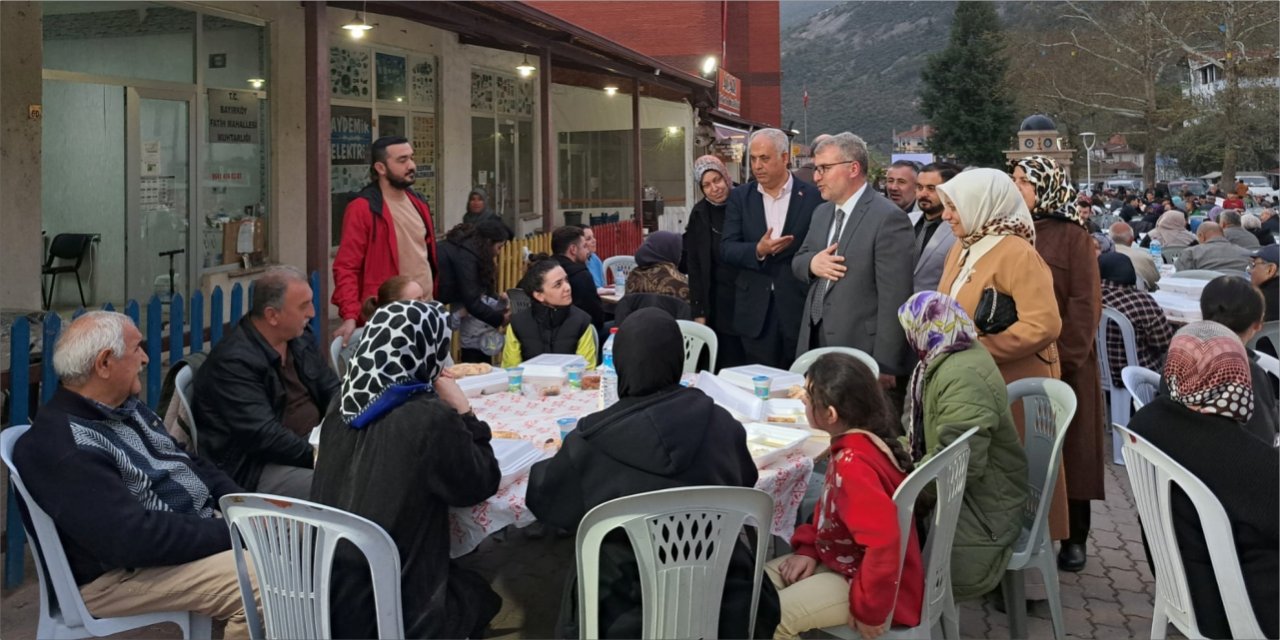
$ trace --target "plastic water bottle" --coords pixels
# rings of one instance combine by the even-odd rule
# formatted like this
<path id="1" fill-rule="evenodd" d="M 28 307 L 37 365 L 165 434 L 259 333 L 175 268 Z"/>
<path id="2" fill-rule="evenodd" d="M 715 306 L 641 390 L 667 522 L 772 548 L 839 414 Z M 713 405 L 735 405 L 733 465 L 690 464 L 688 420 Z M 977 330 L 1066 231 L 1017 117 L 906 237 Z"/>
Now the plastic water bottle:
<path id="1" fill-rule="evenodd" d="M 613 347 L 618 328 L 613 327 L 603 347 L 603 358 L 601 367 L 600 402 L 600 409 L 606 408 L 618 401 L 618 382 L 613 353 Z"/>
<path id="2" fill-rule="evenodd" d="M 1152 239 L 1149 246 L 1150 254 L 1158 270 L 1164 263 L 1162 255 L 1162 244 L 1157 239 L 1153 238 Z"/>

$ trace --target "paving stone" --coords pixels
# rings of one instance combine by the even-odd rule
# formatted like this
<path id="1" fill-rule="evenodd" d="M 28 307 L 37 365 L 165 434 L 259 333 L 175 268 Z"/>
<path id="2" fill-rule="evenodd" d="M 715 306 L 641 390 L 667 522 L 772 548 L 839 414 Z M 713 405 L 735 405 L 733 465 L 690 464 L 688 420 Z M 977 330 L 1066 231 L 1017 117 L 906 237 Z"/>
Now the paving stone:
<path id="1" fill-rule="evenodd" d="M 1123 590 L 1117 590 L 1117 599 L 1121 606 L 1121 608 L 1127 617 L 1132 618 L 1136 616 L 1150 618 L 1153 614 L 1153 597 L 1152 593 L 1146 591 L 1138 592 Z"/>
<path id="2" fill-rule="evenodd" d="M 1117 627 L 1122 627 L 1126 624 L 1127 619 L 1121 609 L 1121 605 L 1117 602 L 1099 600 L 1095 599 L 1090 601 L 1087 606 L 1090 616 L 1090 620 L 1095 626 L 1100 625 L 1107 625 Z"/>
<path id="3" fill-rule="evenodd" d="M 1099 547 L 1097 551 L 1096 558 L 1101 565 L 1105 568 L 1108 573 L 1112 570 L 1117 569 L 1123 569 L 1132 570 L 1133 562 L 1127 553 L 1120 547 L 1115 548 Z M 1117 538 L 1117 545 L 1121 544 Z"/>
<path id="4" fill-rule="evenodd" d="M 1126 590 L 1134 592 L 1143 592 L 1149 587 L 1142 579 L 1140 574 L 1136 571 L 1116 568 L 1109 572 L 1113 587 L 1118 590 Z"/>
<path id="5" fill-rule="evenodd" d="M 1152 621 L 1150 617 L 1132 616 L 1128 620 L 1127 627 L 1134 637 L 1151 637 L 1151 633 Z"/>
<path id="6" fill-rule="evenodd" d="M 1107 625 L 1097 625 L 1094 629 L 1094 638 L 1101 640 L 1112 640 L 1120 638 L 1130 638 L 1132 634 L 1127 628 Z"/>
<path id="7" fill-rule="evenodd" d="M 1115 525 L 1120 538 L 1126 541 L 1141 544 L 1142 536 L 1142 531 L 1140 526 L 1125 524 Z"/>
<path id="8" fill-rule="evenodd" d="M 1086 605 L 1086 597 L 1082 590 L 1078 586 L 1072 585 L 1060 585 L 1060 593 L 1061 603 L 1064 608 L 1077 609 L 1084 609 Z"/>
<path id="9" fill-rule="evenodd" d="M 1109 601 L 1114 600 L 1115 596 L 1114 591 L 1109 580 L 1104 577 L 1085 575 L 1081 575 L 1079 585 L 1089 600 L 1100 599 Z"/>
<path id="10" fill-rule="evenodd" d="M 1088 611 L 1075 609 L 1063 609 L 1064 625 L 1067 633 L 1077 637 L 1085 637 L 1089 638 L 1093 637 L 1093 625 Z"/>
<path id="11" fill-rule="evenodd" d="M 1120 549 L 1124 544 L 1116 533 L 1104 531 L 1091 531 L 1091 541 L 1097 546 L 1112 549 Z"/>

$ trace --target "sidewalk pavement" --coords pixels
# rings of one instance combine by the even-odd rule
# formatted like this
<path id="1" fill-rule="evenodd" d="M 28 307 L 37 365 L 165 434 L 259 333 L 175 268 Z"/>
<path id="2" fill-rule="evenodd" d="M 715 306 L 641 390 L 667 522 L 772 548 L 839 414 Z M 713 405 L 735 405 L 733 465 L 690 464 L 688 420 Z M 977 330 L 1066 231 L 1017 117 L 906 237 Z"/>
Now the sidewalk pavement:
<path id="1" fill-rule="evenodd" d="M 1154 581 L 1142 547 L 1138 521 L 1124 468 L 1108 463 L 1106 473 L 1107 500 L 1094 502 L 1088 562 L 1081 573 L 1060 573 L 1063 614 L 1068 637 L 1100 639 L 1150 637 Z M 504 599 L 504 607 L 491 625 L 490 637 L 508 639 L 553 637 L 566 575 L 574 570 L 573 539 L 549 535 L 540 540 L 528 539 L 522 530 L 508 530 L 504 536 L 492 536 L 461 563 L 484 574 Z M 38 589 L 33 567 L 28 560 L 26 581 L 20 588 L 0 593 L 0 636 L 8 640 L 28 640 L 35 637 L 38 608 Z M 993 602 L 979 600 L 960 604 L 960 628 L 963 638 L 1008 638 L 1007 616 L 995 610 Z M 1031 638 L 1053 638 L 1048 605 L 1041 602 L 1030 605 L 1028 627 Z M 120 638 L 181 638 L 175 625 L 159 625 L 111 637 Z M 1171 628 L 1170 637 L 1179 637 Z"/>

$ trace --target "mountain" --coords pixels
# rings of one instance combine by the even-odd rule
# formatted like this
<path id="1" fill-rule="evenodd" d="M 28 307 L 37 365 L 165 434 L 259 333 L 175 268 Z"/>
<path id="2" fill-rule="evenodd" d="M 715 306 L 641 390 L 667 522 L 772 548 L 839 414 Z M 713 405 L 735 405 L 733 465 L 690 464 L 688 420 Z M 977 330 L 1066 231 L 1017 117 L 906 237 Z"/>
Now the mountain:
<path id="1" fill-rule="evenodd" d="M 803 94 L 806 86 L 810 97 L 808 113 L 808 140 L 819 134 L 849 130 L 863 137 L 871 147 L 886 153 L 892 148 L 892 131 L 904 131 L 924 122 L 917 108 L 920 74 L 929 55 L 946 47 L 956 2 L 909 1 L 862 1 L 829 4 L 821 11 L 802 19 L 806 2 L 782 2 L 782 12 L 797 21 L 791 27 L 783 27 L 781 37 L 783 123 L 804 133 Z M 1027 8 L 1036 3 L 996 3 L 1004 28 L 1030 28 L 1053 13 Z"/>
<path id="2" fill-rule="evenodd" d="M 832 0 L 780 0 L 780 25 L 783 32 L 807 20 L 815 14 L 832 7 L 839 2 Z"/>

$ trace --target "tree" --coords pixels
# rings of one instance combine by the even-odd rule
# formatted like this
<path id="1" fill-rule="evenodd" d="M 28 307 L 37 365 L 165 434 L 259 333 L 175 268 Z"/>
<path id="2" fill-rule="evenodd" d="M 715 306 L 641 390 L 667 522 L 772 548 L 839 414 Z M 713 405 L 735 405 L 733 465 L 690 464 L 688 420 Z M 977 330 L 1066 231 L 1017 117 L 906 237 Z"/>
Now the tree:
<path id="1" fill-rule="evenodd" d="M 936 131 L 928 143 L 931 151 L 942 156 L 953 156 L 965 163 L 1004 165 L 1004 151 L 1009 146 L 1016 122 L 1012 99 L 1006 84 L 1007 62 L 1004 57 L 1000 22 L 992 2 L 960 2 L 956 8 L 947 48 L 929 57 L 921 76 L 920 109 Z"/>

